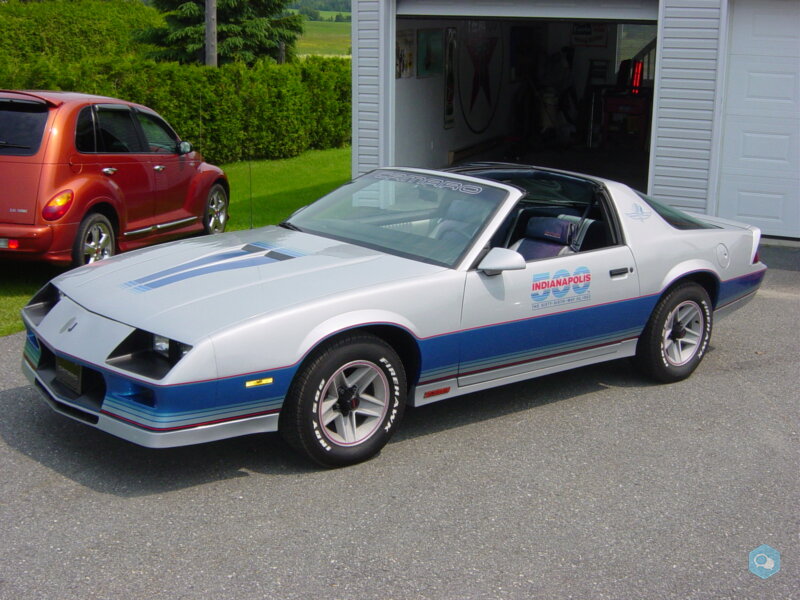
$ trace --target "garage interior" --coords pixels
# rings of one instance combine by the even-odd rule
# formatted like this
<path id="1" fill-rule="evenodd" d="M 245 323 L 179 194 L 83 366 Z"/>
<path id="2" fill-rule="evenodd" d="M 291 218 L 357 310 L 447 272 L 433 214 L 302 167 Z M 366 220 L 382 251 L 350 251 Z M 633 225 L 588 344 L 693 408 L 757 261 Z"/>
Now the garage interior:
<path id="1" fill-rule="evenodd" d="M 396 24 L 397 46 L 395 88 L 395 164 L 433 168 L 484 160 L 520 162 L 587 173 L 622 181 L 640 190 L 647 190 L 657 29 L 656 21 L 586 21 L 543 19 L 498 19 L 398 17 Z"/>

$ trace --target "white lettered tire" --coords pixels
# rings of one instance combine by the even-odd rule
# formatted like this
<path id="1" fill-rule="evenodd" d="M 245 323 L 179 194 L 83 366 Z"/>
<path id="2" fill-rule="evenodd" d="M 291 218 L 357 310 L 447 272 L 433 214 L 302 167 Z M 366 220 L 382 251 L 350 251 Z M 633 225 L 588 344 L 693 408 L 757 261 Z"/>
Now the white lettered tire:
<path id="1" fill-rule="evenodd" d="M 341 337 L 315 351 L 298 372 L 285 401 L 280 417 L 279 429 L 287 443 L 299 452 L 318 464 L 329 467 L 345 466 L 361 462 L 378 454 L 398 427 L 404 411 L 406 396 L 406 378 L 402 362 L 393 348 L 379 338 L 369 334 L 356 333 Z"/>
<path id="2" fill-rule="evenodd" d="M 687 378 L 699 365 L 708 348 L 712 329 L 712 308 L 709 296 L 705 289 L 697 283 L 685 281 L 672 288 L 660 299 L 653 312 L 637 345 L 636 363 L 644 373 L 661 382 L 674 382 Z"/>

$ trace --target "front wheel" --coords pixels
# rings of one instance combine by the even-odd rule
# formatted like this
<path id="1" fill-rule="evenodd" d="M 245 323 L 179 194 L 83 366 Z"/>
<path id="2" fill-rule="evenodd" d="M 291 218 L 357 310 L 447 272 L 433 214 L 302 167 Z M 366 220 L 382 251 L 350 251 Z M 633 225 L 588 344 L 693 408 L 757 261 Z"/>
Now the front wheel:
<path id="1" fill-rule="evenodd" d="M 224 232 L 228 221 L 228 212 L 229 202 L 227 193 L 223 185 L 217 183 L 212 186 L 208 193 L 204 215 L 204 229 L 206 234 L 214 234 Z"/>
<path id="2" fill-rule="evenodd" d="M 406 380 L 403 366 L 396 352 L 380 338 L 366 334 L 354 334 L 339 339 L 317 351 L 301 369 L 292 385 L 281 412 L 279 427 L 281 434 L 290 446 L 313 461 L 328 467 L 344 466 L 364 461 L 378 454 L 398 427 L 404 410 L 406 393 Z"/>
<path id="3" fill-rule="evenodd" d="M 108 258 L 114 255 L 116 248 L 114 229 L 108 218 L 99 213 L 92 213 L 83 218 L 73 245 L 72 257 L 74 266 L 80 266 Z"/>
<path id="4" fill-rule="evenodd" d="M 707 349 L 712 329 L 712 316 L 711 301 L 705 289 L 694 282 L 684 282 L 671 289 L 657 304 L 637 345 L 636 361 L 642 371 L 651 377 L 662 382 L 675 382 L 686 378 L 697 368 Z"/>

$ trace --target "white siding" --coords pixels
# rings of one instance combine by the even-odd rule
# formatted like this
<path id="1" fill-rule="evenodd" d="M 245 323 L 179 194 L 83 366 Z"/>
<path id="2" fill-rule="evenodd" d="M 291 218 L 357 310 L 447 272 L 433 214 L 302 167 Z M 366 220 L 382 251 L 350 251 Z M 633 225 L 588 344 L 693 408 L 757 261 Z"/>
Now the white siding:
<path id="1" fill-rule="evenodd" d="M 386 41 L 394 38 L 394 2 L 383 0 L 360 0 L 353 2 L 352 51 L 353 84 L 352 88 L 353 128 L 352 172 L 354 176 L 390 163 L 391 159 L 388 155 L 392 136 L 390 122 L 391 94 L 389 89 L 393 83 L 392 62 L 389 58 L 389 51 L 394 52 L 394 44 Z"/>
<path id="2" fill-rule="evenodd" d="M 718 113 L 718 93 L 721 83 L 719 73 L 720 64 L 719 41 L 724 30 L 725 0 L 662 0 L 660 8 L 656 85 L 653 109 L 653 137 L 650 162 L 649 192 L 670 204 L 703 213 L 709 209 L 711 193 L 710 178 L 713 171 L 712 154 L 715 136 L 720 134 L 715 128 L 715 118 Z"/>

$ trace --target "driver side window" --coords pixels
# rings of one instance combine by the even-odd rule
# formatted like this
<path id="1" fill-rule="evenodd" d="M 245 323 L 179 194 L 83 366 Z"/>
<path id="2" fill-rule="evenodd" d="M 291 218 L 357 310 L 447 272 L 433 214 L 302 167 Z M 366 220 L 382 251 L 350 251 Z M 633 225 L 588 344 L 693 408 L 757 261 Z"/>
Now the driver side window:
<path id="1" fill-rule="evenodd" d="M 145 113 L 136 112 L 137 119 L 145 135 L 149 152 L 164 154 L 164 153 L 175 154 L 179 140 L 177 136 L 165 122 L 153 115 Z"/>

